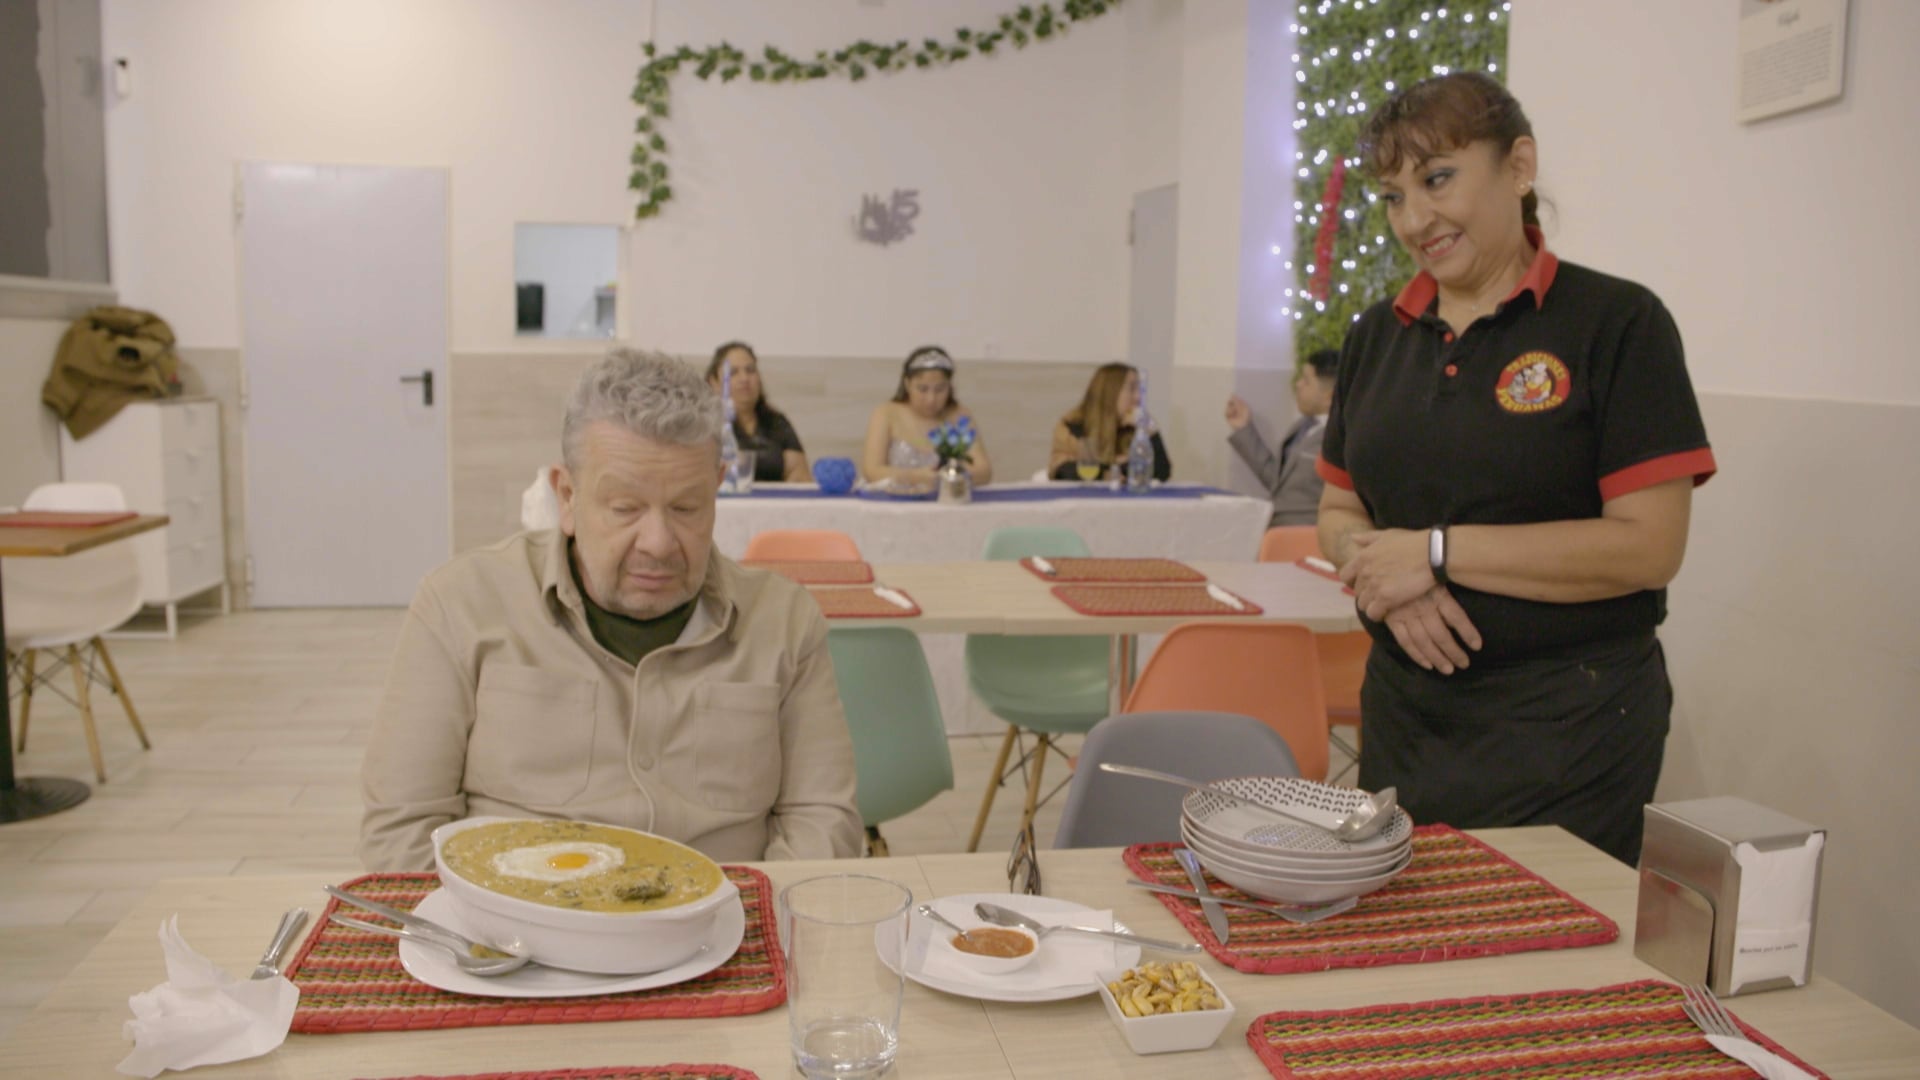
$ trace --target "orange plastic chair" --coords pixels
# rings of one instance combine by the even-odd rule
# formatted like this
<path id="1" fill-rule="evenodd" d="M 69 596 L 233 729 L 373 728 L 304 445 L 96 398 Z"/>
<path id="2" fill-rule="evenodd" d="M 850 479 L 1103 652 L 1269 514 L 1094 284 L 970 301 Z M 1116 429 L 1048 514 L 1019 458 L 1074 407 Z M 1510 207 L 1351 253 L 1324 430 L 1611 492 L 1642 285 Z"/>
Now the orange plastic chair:
<path id="1" fill-rule="evenodd" d="M 1123 712 L 1203 711 L 1236 713 L 1256 718 L 1280 734 L 1294 754 L 1302 778 L 1324 781 L 1330 764 L 1327 709 L 1314 633 L 1302 626 L 1281 623 L 1254 624 L 1190 623 L 1178 626 L 1163 638 L 1127 699 Z"/>
<path id="2" fill-rule="evenodd" d="M 744 557 L 748 561 L 793 562 L 858 562 L 863 560 L 857 545 L 849 535 L 835 530 L 770 530 L 755 534 L 749 541 Z"/>
<path id="3" fill-rule="evenodd" d="M 1372 640 L 1364 631 L 1316 634 L 1324 690 L 1328 706 L 1327 721 L 1329 728 L 1351 725 L 1355 730 L 1351 743 L 1330 731 L 1329 738 L 1352 762 L 1357 762 L 1360 718 L 1359 692 Z M 1263 537 L 1259 558 L 1260 562 L 1295 562 L 1307 556 L 1321 557 L 1316 526 L 1280 526 L 1270 528 Z M 1351 770 L 1351 764 L 1341 775 Z"/>
<path id="4" fill-rule="evenodd" d="M 1295 562 L 1308 556 L 1321 557 L 1316 526 L 1306 525 L 1302 526 L 1278 526 L 1268 529 L 1263 537 L 1258 557 L 1259 562 Z"/>

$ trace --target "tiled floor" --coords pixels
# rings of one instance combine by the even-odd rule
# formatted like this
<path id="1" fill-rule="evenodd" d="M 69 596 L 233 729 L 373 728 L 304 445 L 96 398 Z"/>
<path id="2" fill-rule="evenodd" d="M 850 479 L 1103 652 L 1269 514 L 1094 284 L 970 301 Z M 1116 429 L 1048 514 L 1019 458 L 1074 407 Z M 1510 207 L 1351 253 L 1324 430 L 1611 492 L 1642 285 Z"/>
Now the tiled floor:
<path id="1" fill-rule="evenodd" d="M 177 641 L 127 640 L 110 645 L 155 747 L 143 753 L 111 694 L 94 696 L 109 780 L 80 808 L 0 830 L 0 1038 L 127 912 L 152 883 L 166 877 L 257 874 L 314 870 L 350 875 L 360 870 L 353 852 L 359 821 L 358 769 L 401 616 L 393 610 L 255 612 L 188 623 Z M 998 747 L 999 736 L 965 736 L 952 740 L 957 788 L 883 829 L 895 854 L 962 851 Z M 20 773 L 93 779 L 77 715 L 67 703 L 37 695 Z M 1005 847 L 1018 823 L 1019 789 L 1009 787 L 999 795 L 982 846 Z M 1053 834 L 1062 799 L 1043 806 L 1036 831 L 1044 845 Z M 1058 762 L 1049 762 L 1048 776 L 1065 775 Z"/>

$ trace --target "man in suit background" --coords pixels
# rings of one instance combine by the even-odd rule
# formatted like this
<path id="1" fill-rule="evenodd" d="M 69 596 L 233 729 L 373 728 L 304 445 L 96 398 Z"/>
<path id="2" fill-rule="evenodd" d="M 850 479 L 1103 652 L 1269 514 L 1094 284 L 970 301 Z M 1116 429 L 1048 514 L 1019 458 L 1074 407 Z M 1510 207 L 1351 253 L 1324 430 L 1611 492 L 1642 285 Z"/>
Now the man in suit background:
<path id="1" fill-rule="evenodd" d="M 1228 442 L 1271 495 L 1273 507 L 1270 526 L 1315 524 L 1323 483 L 1315 469 L 1332 401 L 1339 355 L 1335 350 L 1320 350 L 1307 357 L 1298 367 L 1291 387 L 1300 416 L 1282 441 L 1277 454 L 1269 448 L 1251 422 L 1251 409 L 1243 399 L 1233 395 L 1227 404 L 1224 417 L 1232 430 Z"/>

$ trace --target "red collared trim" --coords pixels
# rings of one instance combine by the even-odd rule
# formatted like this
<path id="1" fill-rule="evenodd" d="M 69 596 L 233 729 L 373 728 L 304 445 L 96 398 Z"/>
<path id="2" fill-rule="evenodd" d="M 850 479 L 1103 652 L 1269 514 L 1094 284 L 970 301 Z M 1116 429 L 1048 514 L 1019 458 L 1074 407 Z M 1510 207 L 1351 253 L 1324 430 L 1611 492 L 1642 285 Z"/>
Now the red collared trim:
<path id="1" fill-rule="evenodd" d="M 1354 484 L 1348 471 L 1332 465 L 1324 457 L 1317 459 L 1316 473 L 1326 482 L 1348 491 L 1354 491 Z"/>
<path id="2" fill-rule="evenodd" d="M 1502 303 L 1510 302 L 1525 292 L 1532 292 L 1536 309 L 1542 306 L 1545 296 L 1557 274 L 1559 259 L 1545 246 L 1543 233 L 1535 226 L 1523 226 L 1526 239 L 1536 253 L 1524 276 Z M 1410 324 L 1426 311 L 1437 295 L 1437 282 L 1429 273 L 1422 271 L 1400 291 L 1393 304 L 1393 310 L 1403 325 Z"/>
<path id="3" fill-rule="evenodd" d="M 1668 454 L 1619 470 L 1599 479 L 1599 488 L 1603 501 L 1608 501 L 1660 483 L 1687 476 L 1694 477 L 1695 487 L 1703 484 L 1717 472 L 1717 465 L 1710 448 L 1704 448 Z"/>

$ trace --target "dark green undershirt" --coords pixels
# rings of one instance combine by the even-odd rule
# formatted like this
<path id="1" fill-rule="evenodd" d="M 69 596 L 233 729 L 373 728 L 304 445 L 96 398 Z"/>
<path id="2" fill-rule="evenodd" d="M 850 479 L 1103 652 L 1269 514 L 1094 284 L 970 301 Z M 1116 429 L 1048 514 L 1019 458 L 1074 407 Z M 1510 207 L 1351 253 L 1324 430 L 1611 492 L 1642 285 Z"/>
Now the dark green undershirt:
<path id="1" fill-rule="evenodd" d="M 628 663 L 635 665 L 646 655 L 661 647 L 676 642 L 691 619 L 698 596 L 665 614 L 651 619 L 637 619 L 606 610 L 593 601 L 583 583 L 570 546 L 568 564 L 582 599 L 586 619 L 593 637 L 601 646 Z"/>

